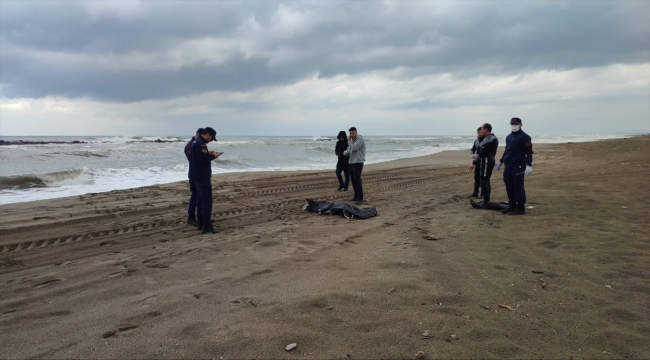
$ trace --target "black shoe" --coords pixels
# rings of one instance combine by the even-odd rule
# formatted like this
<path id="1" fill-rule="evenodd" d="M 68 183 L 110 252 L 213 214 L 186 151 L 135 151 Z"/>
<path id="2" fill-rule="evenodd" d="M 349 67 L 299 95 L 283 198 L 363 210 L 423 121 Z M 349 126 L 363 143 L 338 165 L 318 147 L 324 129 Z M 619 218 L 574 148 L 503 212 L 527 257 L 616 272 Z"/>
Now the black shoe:
<path id="1" fill-rule="evenodd" d="M 190 216 L 188 216 L 187 223 L 189 225 L 193 226 L 197 226 L 197 221 L 194 217 Z"/>
<path id="2" fill-rule="evenodd" d="M 197 230 L 201 231 L 203 227 L 203 222 L 197 222 Z"/>
<path id="3" fill-rule="evenodd" d="M 348 191 L 348 188 L 343 188 L 343 191 Z"/>
<path id="4" fill-rule="evenodd" d="M 219 232 L 211 225 L 206 225 L 201 229 L 201 233 L 204 234 L 209 233 L 214 234 Z"/>
<path id="5" fill-rule="evenodd" d="M 355 197 L 351 199 L 350 202 L 356 202 L 360 200 L 358 199 Z"/>
<path id="6" fill-rule="evenodd" d="M 478 209 L 490 209 L 490 208 L 487 203 L 483 201 L 478 203 L 470 199 L 470 204 L 473 208 Z"/>
<path id="7" fill-rule="evenodd" d="M 509 211 L 507 214 L 510 215 L 525 215 L 525 208 L 523 204 L 517 204 L 514 210 Z"/>
<path id="8" fill-rule="evenodd" d="M 354 203 L 357 205 L 361 205 L 364 204 L 364 200 L 358 200 Z"/>
<path id="9" fill-rule="evenodd" d="M 469 196 L 467 197 L 469 198 L 475 198 L 479 197 L 478 193 L 473 193 Z"/>
<path id="10" fill-rule="evenodd" d="M 511 204 L 509 204 L 507 208 L 504 208 L 499 211 L 504 214 L 508 214 L 511 211 L 515 210 L 515 205 Z"/>
<path id="11" fill-rule="evenodd" d="M 337 191 L 342 191 L 343 189 L 343 187 L 338 187 Z"/>

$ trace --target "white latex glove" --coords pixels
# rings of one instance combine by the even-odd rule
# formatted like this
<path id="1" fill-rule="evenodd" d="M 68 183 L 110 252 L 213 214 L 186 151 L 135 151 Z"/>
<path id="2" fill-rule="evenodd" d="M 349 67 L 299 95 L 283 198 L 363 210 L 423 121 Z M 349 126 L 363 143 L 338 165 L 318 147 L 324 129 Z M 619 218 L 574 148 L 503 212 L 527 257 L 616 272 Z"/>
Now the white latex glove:
<path id="1" fill-rule="evenodd" d="M 531 175 L 533 171 L 532 167 L 530 166 L 526 166 L 525 173 L 527 175 Z"/>

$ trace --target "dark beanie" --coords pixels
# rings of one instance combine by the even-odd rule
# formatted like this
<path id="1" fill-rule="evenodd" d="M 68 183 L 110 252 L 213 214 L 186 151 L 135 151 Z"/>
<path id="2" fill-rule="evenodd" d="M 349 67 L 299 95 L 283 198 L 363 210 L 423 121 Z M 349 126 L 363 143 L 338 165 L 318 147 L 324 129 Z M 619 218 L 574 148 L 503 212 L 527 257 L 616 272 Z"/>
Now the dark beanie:
<path id="1" fill-rule="evenodd" d="M 204 130 L 204 128 L 199 128 L 196 132 L 196 133 L 203 134 Z"/>
<path id="2" fill-rule="evenodd" d="M 214 129 L 210 127 L 207 127 L 203 129 L 203 134 L 210 134 L 214 137 L 215 137 L 217 133 Z"/>

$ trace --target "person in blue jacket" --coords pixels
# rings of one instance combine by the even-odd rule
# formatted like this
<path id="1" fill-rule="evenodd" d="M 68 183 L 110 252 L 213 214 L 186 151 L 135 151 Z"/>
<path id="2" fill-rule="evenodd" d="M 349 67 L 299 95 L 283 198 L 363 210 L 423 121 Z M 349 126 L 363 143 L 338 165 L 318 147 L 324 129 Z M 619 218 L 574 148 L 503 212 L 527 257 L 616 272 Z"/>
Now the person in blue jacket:
<path id="1" fill-rule="evenodd" d="M 201 205 L 200 217 L 197 215 L 197 226 L 203 234 L 208 233 L 217 233 L 213 226 L 211 217 L 212 209 L 212 190 L 211 177 L 212 173 L 211 162 L 223 153 L 208 150 L 207 143 L 215 140 L 216 132 L 212 127 L 206 127 L 201 135 L 194 142 L 192 146 L 193 178 Z"/>
<path id="2" fill-rule="evenodd" d="M 522 124 L 521 119 L 516 117 L 511 119 L 510 123 L 512 132 L 506 138 L 506 147 L 504 152 L 497 167 L 498 172 L 503 165 L 505 166 L 503 177 L 508 197 L 508 208 L 501 210 L 502 213 L 510 215 L 525 215 L 525 204 L 527 200 L 524 185 L 524 175 L 532 175 L 533 148 L 531 137 L 521 130 Z"/>
<path id="3" fill-rule="evenodd" d="M 188 180 L 189 178 L 190 193 L 191 193 L 189 202 L 188 211 L 188 218 L 187 223 L 193 226 L 197 226 L 197 220 L 196 216 L 197 210 L 200 212 L 201 205 L 197 203 L 198 195 L 195 184 L 193 180 L 193 173 L 192 148 L 194 141 L 202 134 L 204 130 L 203 128 L 199 128 L 196 133 L 191 139 L 185 146 L 184 152 L 186 156 L 189 163 Z"/>

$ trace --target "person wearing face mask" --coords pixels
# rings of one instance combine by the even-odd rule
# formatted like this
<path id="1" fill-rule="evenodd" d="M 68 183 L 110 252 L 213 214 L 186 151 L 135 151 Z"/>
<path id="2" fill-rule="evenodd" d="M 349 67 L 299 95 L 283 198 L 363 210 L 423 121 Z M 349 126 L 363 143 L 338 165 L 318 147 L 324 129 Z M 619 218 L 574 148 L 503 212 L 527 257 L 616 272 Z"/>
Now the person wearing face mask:
<path id="1" fill-rule="evenodd" d="M 531 137 L 521 130 L 522 124 L 521 119 L 516 117 L 511 119 L 510 123 L 512 132 L 506 138 L 506 148 L 496 168 L 498 172 L 502 166 L 505 165 L 503 176 L 508 198 L 508 208 L 501 210 L 502 213 L 510 215 L 525 215 L 525 209 L 526 197 L 524 185 L 524 175 L 532 175 L 533 150 Z"/>

